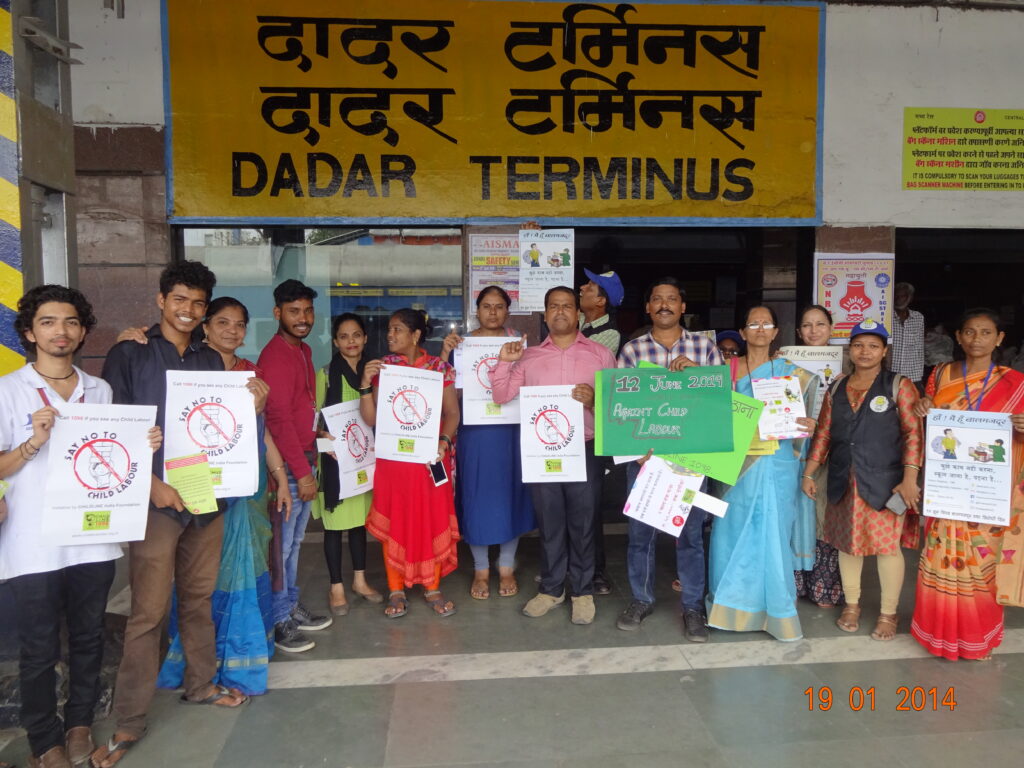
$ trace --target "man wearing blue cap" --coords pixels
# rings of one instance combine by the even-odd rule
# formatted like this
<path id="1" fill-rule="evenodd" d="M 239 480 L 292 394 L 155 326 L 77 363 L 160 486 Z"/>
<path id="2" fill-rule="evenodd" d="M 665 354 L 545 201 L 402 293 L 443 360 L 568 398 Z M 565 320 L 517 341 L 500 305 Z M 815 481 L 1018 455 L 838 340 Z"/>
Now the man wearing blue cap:
<path id="1" fill-rule="evenodd" d="M 614 271 L 598 274 L 584 268 L 585 274 L 589 281 L 580 288 L 580 307 L 581 311 L 580 332 L 586 337 L 605 346 L 617 357 L 621 342 L 621 335 L 609 313 L 610 308 L 620 306 L 624 297 L 624 290 L 620 279 Z"/>

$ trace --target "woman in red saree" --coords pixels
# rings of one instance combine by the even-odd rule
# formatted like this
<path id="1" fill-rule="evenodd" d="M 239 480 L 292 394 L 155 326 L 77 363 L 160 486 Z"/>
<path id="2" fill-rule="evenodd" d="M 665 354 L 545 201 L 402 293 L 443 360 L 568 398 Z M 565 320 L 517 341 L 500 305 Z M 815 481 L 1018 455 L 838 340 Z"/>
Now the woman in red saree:
<path id="1" fill-rule="evenodd" d="M 416 584 L 423 584 L 425 600 L 437 615 L 444 617 L 456 613 L 453 602 L 445 598 L 440 589 L 441 578 L 456 569 L 457 562 L 456 546 L 459 536 L 451 481 L 435 486 L 426 465 L 377 458 L 373 500 L 366 521 L 366 529 L 382 543 L 390 594 L 384 612 L 389 619 L 404 616 L 408 609 L 405 589 Z M 454 437 L 459 424 L 460 412 L 455 392 L 455 371 L 449 364 L 421 349 L 429 333 L 426 315 L 420 310 L 402 309 L 393 313 L 389 321 L 387 339 L 390 354 L 365 364 L 359 393 L 361 415 L 371 426 L 375 426 L 378 380 L 382 365 L 414 367 L 443 373 L 443 392 L 437 461 L 444 463 L 449 479 L 453 476 Z"/>
<path id="2" fill-rule="evenodd" d="M 997 313 L 987 309 L 973 309 L 966 313 L 955 336 L 967 359 L 936 367 L 927 383 L 926 395 L 917 406 L 918 416 L 925 416 L 930 408 L 1011 413 L 1014 428 L 1012 476 L 1014 480 L 1010 525 L 1003 527 L 928 517 L 925 543 L 920 562 L 911 634 L 932 654 L 950 659 L 986 659 L 1004 638 L 1003 605 L 1021 605 L 1024 600 L 1024 490 L 1024 375 L 1007 367 L 994 365 L 992 354 L 1003 338 Z"/>

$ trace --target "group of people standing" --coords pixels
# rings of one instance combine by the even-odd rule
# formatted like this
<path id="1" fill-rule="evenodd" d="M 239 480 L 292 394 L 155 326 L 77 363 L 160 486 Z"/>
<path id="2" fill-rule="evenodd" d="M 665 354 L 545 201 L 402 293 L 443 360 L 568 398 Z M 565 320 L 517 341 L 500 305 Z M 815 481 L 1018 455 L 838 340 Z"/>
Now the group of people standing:
<path id="1" fill-rule="evenodd" d="M 814 414 L 818 378 L 774 352 L 780 325 L 772 307 L 751 306 L 738 332 L 723 332 L 715 342 L 682 326 L 686 292 L 672 276 L 655 280 L 643 296 L 651 330 L 624 343 L 610 313 L 624 298 L 616 273 L 591 273 L 582 288 L 554 287 L 544 296 L 545 339 L 531 346 L 509 325 L 510 296 L 492 285 L 476 297 L 476 336 L 506 338 L 490 377 L 494 402 L 509 403 L 524 386 L 568 385 L 583 407 L 587 473 L 585 482 L 523 483 L 517 425 L 464 425 L 451 357 L 464 339 L 449 333 L 437 357 L 425 351 L 430 322 L 423 310 L 399 309 L 388 320 L 386 357 L 368 360 L 365 321 L 350 312 L 331 319 L 333 357 L 317 372 L 305 339 L 315 326 L 314 289 L 289 279 L 274 290 L 277 331 L 254 364 L 237 356 L 250 322 L 246 306 L 231 297 L 212 298 L 216 277 L 198 262 L 176 262 L 163 270 L 157 301 L 161 320 L 148 329 L 128 329 L 107 356 L 101 380 L 74 367 L 71 359 L 96 321 L 81 293 L 55 285 L 31 289 L 20 301 L 16 329 L 37 360 L 0 380 L 0 474 L 11 486 L 0 508 L 0 579 L 10 580 L 20 613 L 22 716 L 36 765 L 111 767 L 145 734 L 149 705 L 158 685 L 184 688 L 183 702 L 233 708 L 266 689 L 267 664 L 274 651 L 302 653 L 315 645 L 307 633 L 327 628 L 356 598 L 382 606 L 385 617 L 396 619 L 410 611 L 408 589 L 421 585 L 427 607 L 440 618 L 457 613 L 440 582 L 457 567 L 457 541 L 466 540 L 474 560 L 470 597 L 483 601 L 492 595 L 490 547 L 498 546 L 496 595 L 517 596 L 516 553 L 520 537 L 536 528 L 540 543 L 539 587 L 521 612 L 538 620 L 569 599 L 573 624 L 595 621 L 595 596 L 610 593 L 600 504 L 605 460 L 594 453 L 594 376 L 600 370 L 656 365 L 676 371 L 692 366 L 727 365 L 734 390 L 752 396 L 754 379 L 782 376 L 799 378 L 808 415 L 799 425 L 812 437 L 752 445 L 735 486 L 710 488 L 730 504 L 725 517 L 714 521 L 705 558 L 706 512 L 693 507 L 674 547 L 683 634 L 691 642 L 707 642 L 709 630 L 766 631 L 782 641 L 802 638 L 796 599 L 806 596 L 823 607 L 842 606 L 836 625 L 845 632 L 859 630 L 862 561 L 875 555 L 882 589 L 881 606 L 871 637 L 884 641 L 895 636 L 904 565 L 901 549 L 923 543 L 911 634 L 932 653 L 949 658 L 985 658 L 1003 637 L 1002 606 L 1024 604 L 1020 516 L 1024 508 L 1024 375 L 992 363 L 1002 336 L 999 318 L 989 310 L 970 310 L 955 335 L 967 359 L 934 368 L 921 396 L 913 381 L 886 368 L 888 329 L 866 321 L 850 332 L 849 373 L 831 384 Z M 115 733 L 96 750 L 90 735 L 103 645 L 103 615 L 119 546 L 56 547 L 41 539 L 35 519 L 49 432 L 63 402 L 155 404 L 162 425 L 167 370 L 247 371 L 259 427 L 260 483 L 253 497 L 220 500 L 218 513 L 194 516 L 162 477 L 162 433 L 155 429 L 151 502 L 145 539 L 130 545 L 131 609 L 114 697 Z M 919 518 L 923 446 L 921 419 L 931 407 L 1013 413 L 1013 520 L 1008 527 Z M 374 491 L 342 499 L 334 456 L 317 452 L 317 437 L 332 438 L 318 414 L 322 407 L 358 400 L 361 416 L 372 428 L 384 365 L 432 370 L 444 380 L 436 460 L 451 482 L 439 482 L 419 464 L 377 459 Z M 636 631 L 655 608 L 655 528 L 628 517 L 627 570 L 631 598 L 615 622 L 621 630 Z M 323 521 L 328 616 L 306 609 L 297 584 L 300 547 L 310 516 Z M 70 697 L 61 719 L 54 692 L 62 613 L 69 623 Z M 826 309 L 813 305 L 799 318 L 798 337 L 808 346 L 828 344 L 833 322 Z M 381 594 L 367 579 L 367 530 L 380 541 L 388 590 Z M 173 601 L 170 650 L 161 658 L 166 613 Z M 342 566 L 346 535 L 353 576 L 346 592 Z M 648 455 L 626 465 L 627 484 L 634 483 Z"/>

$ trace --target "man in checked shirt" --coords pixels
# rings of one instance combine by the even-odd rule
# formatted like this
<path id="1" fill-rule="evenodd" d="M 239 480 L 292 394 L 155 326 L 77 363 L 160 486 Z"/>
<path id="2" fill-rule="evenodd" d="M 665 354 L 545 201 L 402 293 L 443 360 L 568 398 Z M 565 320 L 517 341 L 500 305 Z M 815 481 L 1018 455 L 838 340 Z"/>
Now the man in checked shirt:
<path id="1" fill-rule="evenodd" d="M 654 282 L 645 293 L 645 309 L 652 322 L 651 332 L 624 344 L 618 358 L 618 368 L 634 368 L 644 361 L 678 371 L 690 366 L 724 365 L 724 361 L 715 344 L 704 336 L 690 333 L 682 326 L 681 319 L 686 308 L 685 291 L 674 277 L 664 277 Z M 706 625 L 704 598 L 706 585 L 703 528 L 707 513 L 694 506 L 679 536 L 676 549 L 677 574 L 682 586 L 681 605 L 684 622 L 684 636 L 691 642 L 707 642 L 709 635 Z M 656 528 L 627 517 L 628 529 L 627 568 L 633 598 L 617 620 L 618 629 L 635 631 L 653 610 Z M 627 465 L 627 483 L 631 488 L 646 457 Z"/>

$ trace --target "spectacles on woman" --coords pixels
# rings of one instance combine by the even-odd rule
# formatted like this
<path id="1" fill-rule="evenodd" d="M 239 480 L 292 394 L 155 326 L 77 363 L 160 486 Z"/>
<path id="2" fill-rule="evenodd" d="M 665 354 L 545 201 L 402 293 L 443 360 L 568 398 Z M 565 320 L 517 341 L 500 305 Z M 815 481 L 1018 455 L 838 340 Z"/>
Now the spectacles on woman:
<path id="1" fill-rule="evenodd" d="M 749 330 L 759 330 L 757 329 L 771 330 L 776 327 L 774 323 L 768 322 L 753 322 L 748 324 L 744 327 Z"/>

